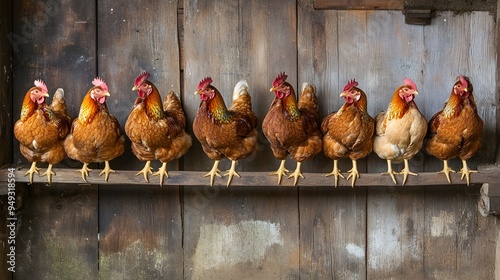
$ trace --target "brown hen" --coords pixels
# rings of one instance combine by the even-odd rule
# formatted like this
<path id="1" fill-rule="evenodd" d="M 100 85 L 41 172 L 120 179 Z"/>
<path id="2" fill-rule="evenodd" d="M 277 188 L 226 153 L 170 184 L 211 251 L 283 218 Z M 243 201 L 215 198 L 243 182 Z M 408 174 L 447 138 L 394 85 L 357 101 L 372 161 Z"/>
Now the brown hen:
<path id="1" fill-rule="evenodd" d="M 211 85 L 212 79 L 209 76 L 200 82 L 195 93 L 200 95 L 201 102 L 194 120 L 193 127 L 194 134 L 201 144 L 204 151 L 209 158 L 215 161 L 211 171 L 204 176 L 210 176 L 210 184 L 212 187 L 215 176 L 221 177 L 218 167 L 220 160 L 225 157 L 232 161 L 231 168 L 224 176 L 228 176 L 227 186 L 229 186 L 234 176 L 241 177 L 236 171 L 236 162 L 247 157 L 254 152 L 257 146 L 257 133 L 256 129 L 258 120 L 252 110 L 251 98 L 248 92 L 248 85 L 246 81 L 241 81 L 237 83 L 233 91 L 232 100 L 232 104 L 228 110 L 218 89 Z"/>
<path id="2" fill-rule="evenodd" d="M 162 108 L 161 97 L 156 87 L 152 82 L 148 81 L 150 75 L 145 71 L 135 79 L 133 90 L 136 90 L 138 95 L 132 110 L 125 124 L 125 131 L 132 143 L 132 151 L 137 158 L 142 161 L 146 161 L 144 168 L 135 175 L 143 174 L 145 180 L 148 181 L 148 173 L 152 173 L 150 165 L 151 161 L 156 159 L 162 162 L 162 167 L 152 176 L 160 176 L 160 185 L 162 185 L 164 175 L 168 178 L 167 165 L 168 162 L 179 158 L 185 154 L 191 146 L 192 142 L 191 136 L 185 132 L 186 118 L 179 99 L 175 93 L 171 91 L 165 96 Z"/>
<path id="3" fill-rule="evenodd" d="M 354 187 L 355 182 L 359 175 L 357 167 L 357 160 L 366 157 L 372 150 L 374 127 L 374 121 L 367 111 L 367 99 L 365 94 L 362 90 L 358 88 L 358 84 L 354 79 L 347 83 L 339 97 L 344 97 L 345 101 L 344 105 L 337 111 L 326 116 L 323 120 L 321 126 L 321 130 L 323 134 L 323 151 L 326 156 L 334 160 L 333 171 L 325 176 L 334 176 L 335 187 L 337 185 L 339 176 L 344 178 L 338 167 L 338 159 L 349 157 L 352 161 L 352 168 L 349 172 L 348 181 L 352 176 L 352 181 L 351 186 Z"/>
<path id="4" fill-rule="evenodd" d="M 116 118 L 110 114 L 106 104 L 106 100 L 110 95 L 106 84 L 101 78 L 95 78 L 92 83 L 94 86 L 90 88 L 84 97 L 81 105 L 78 117 L 73 121 L 70 133 L 64 142 L 64 147 L 67 154 L 71 159 L 79 161 L 83 163 L 83 167 L 79 171 L 85 182 L 89 171 L 88 165 L 92 162 L 105 162 L 105 168 L 100 172 L 99 176 L 105 173 L 105 180 L 108 181 L 109 174 L 115 171 L 110 168 L 109 161 L 124 153 L 124 138 L 121 134 L 120 125 Z"/>
<path id="5" fill-rule="evenodd" d="M 459 157 L 462 161 L 461 180 L 465 177 L 468 186 L 470 183 L 470 174 L 478 171 L 468 169 L 467 162 L 481 147 L 481 137 L 483 126 L 483 120 L 479 117 L 473 95 L 473 87 L 468 77 L 463 76 L 459 76 L 456 81 L 452 89 L 450 96 L 443 109 L 435 114 L 429 122 L 428 141 L 426 147 L 427 152 L 443 161 L 444 165 L 443 170 L 437 173 L 444 173 L 451 184 L 449 173 L 454 171 L 448 165 L 448 160 L 455 157 Z"/>
<path id="6" fill-rule="evenodd" d="M 318 127 L 318 116 L 317 99 L 314 87 L 307 83 L 303 83 L 301 95 L 298 102 L 292 85 L 286 82 L 287 75 L 283 72 L 276 77 L 271 88 L 275 95 L 275 97 L 268 112 L 265 117 L 262 125 L 263 133 L 270 143 L 271 148 L 275 157 L 281 160 L 281 164 L 277 171 L 270 175 L 278 175 L 278 184 L 280 184 L 282 176 L 287 174 L 288 170 L 285 167 L 285 162 L 288 155 L 297 162 L 296 170 L 288 178 L 294 177 L 294 185 L 296 185 L 299 177 L 305 178 L 301 172 L 301 166 L 302 162 L 313 157 L 321 151 L 322 147 L 322 137 Z"/>
<path id="7" fill-rule="evenodd" d="M 63 160 L 66 156 L 63 145 L 63 141 L 69 131 L 71 121 L 66 108 L 63 89 L 59 88 L 54 95 L 52 102 L 50 106 L 46 104 L 45 98 L 49 97 L 48 91 L 44 82 L 40 80 L 36 80 L 33 87 L 28 90 L 23 101 L 20 119 L 14 124 L 14 134 L 16 138 L 20 143 L 20 151 L 25 158 L 32 163 L 31 167 L 25 174 L 30 176 L 30 183 L 33 183 L 33 173 L 39 174 L 39 168 L 35 166 L 37 162 L 45 162 L 49 164 L 47 170 L 40 176 L 47 176 L 48 183 L 51 184 L 51 177 L 56 174 L 52 170 L 53 166 Z"/>

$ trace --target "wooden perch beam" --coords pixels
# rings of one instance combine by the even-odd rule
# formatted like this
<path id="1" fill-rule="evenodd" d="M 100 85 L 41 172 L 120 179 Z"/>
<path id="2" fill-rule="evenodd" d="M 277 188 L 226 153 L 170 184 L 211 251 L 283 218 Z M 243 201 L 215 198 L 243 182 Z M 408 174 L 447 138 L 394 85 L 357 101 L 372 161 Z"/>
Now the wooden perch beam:
<path id="1" fill-rule="evenodd" d="M 137 171 L 123 170 L 119 170 L 111 174 L 108 183 L 103 178 L 98 176 L 100 170 L 95 170 L 91 172 L 87 178 L 88 182 L 84 182 L 76 169 L 66 169 L 55 169 L 56 175 L 52 177 L 53 183 L 76 184 L 120 185 L 159 185 L 159 177 L 149 175 L 149 183 L 144 181 L 143 175 L 136 176 Z M 209 178 L 203 177 L 206 172 L 194 171 L 169 171 L 169 178 L 165 178 L 163 184 L 166 188 L 170 185 L 178 186 L 205 186 L 209 184 Z M 269 176 L 269 172 L 240 172 L 241 178 L 234 177 L 230 187 L 259 186 L 265 186 L 278 187 L 277 182 L 277 176 Z M 496 183 L 500 183 L 500 167 L 496 165 L 488 165 L 478 167 L 479 173 L 475 173 L 471 175 L 471 184 Z M 425 172 L 415 176 L 409 176 L 405 185 L 406 186 L 449 185 L 444 175 L 431 172 Z M 388 175 L 383 175 L 376 173 L 362 173 L 360 177 L 356 182 L 356 187 L 365 186 L 369 187 L 378 186 L 396 186 L 391 179 Z M 27 169 L 27 166 L 9 166 L 0 169 L 0 194 L 4 195 L 7 191 L 8 168 L 14 168 L 14 172 L 16 183 L 29 183 L 29 177 L 24 175 Z M 304 173 L 304 179 L 300 178 L 297 185 L 302 187 L 325 186 L 329 186 L 333 187 L 333 177 L 327 177 L 322 173 Z M 460 174 L 454 173 L 451 175 L 452 185 L 466 185 L 465 181 L 460 181 Z M 227 177 L 220 178 L 216 177 L 214 181 L 214 186 L 225 187 L 227 182 Z M 351 182 L 339 177 L 339 187 L 351 187 Z M 293 180 L 284 178 L 283 179 L 280 186 L 284 187 L 289 186 L 293 186 Z M 34 183 L 46 183 L 46 177 L 40 177 L 34 174 Z M 402 174 L 395 177 L 399 184 L 402 182 Z"/>

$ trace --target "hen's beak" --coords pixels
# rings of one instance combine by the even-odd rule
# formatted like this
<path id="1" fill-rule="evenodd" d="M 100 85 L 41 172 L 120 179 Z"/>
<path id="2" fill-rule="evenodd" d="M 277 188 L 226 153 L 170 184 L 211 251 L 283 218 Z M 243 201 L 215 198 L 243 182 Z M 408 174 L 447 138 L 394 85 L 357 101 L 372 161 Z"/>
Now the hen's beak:
<path id="1" fill-rule="evenodd" d="M 468 89 L 466 88 L 464 88 L 464 92 L 468 92 Z"/>
<path id="2" fill-rule="evenodd" d="M 104 95 L 105 96 L 109 97 L 110 95 L 110 93 L 109 92 L 105 92 Z"/>
<path id="3" fill-rule="evenodd" d="M 417 90 L 416 89 L 413 93 L 414 95 L 418 95 L 419 94 Z"/>
<path id="4" fill-rule="evenodd" d="M 51 96 L 47 93 L 43 93 L 42 96 L 45 97 L 49 97 Z"/>
<path id="5" fill-rule="evenodd" d="M 135 91 L 139 89 L 137 86 L 134 86 L 132 89 L 132 91 Z"/>
<path id="6" fill-rule="evenodd" d="M 196 94 L 200 94 L 202 93 L 198 90 L 197 89 L 194 93 L 196 96 Z"/>
<path id="7" fill-rule="evenodd" d="M 277 88 L 275 87 L 271 87 L 270 90 L 272 92 L 277 90 Z"/>
<path id="8" fill-rule="evenodd" d="M 343 92 L 340 94 L 340 97 L 347 97 L 348 96 L 347 93 Z"/>

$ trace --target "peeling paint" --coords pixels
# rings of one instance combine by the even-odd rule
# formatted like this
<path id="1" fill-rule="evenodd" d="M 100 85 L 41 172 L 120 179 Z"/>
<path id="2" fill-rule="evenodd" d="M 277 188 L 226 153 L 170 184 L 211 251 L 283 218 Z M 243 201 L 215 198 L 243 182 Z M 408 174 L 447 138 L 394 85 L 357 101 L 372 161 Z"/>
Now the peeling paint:
<path id="1" fill-rule="evenodd" d="M 265 221 L 242 221 L 238 223 L 229 225 L 213 224 L 206 224 L 200 227 L 200 236 L 196 247 L 196 251 L 193 258 L 194 267 L 193 272 L 203 274 L 203 270 L 222 268 L 248 262 L 257 265 L 261 263 L 265 260 L 266 250 L 274 245 L 278 245 L 283 246 L 283 238 L 281 237 L 280 224 L 273 223 Z"/>

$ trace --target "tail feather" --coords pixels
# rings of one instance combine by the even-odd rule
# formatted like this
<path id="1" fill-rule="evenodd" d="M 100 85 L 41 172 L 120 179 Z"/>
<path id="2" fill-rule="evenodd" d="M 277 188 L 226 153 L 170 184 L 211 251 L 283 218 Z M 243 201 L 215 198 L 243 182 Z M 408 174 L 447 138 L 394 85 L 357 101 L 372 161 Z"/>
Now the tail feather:
<path id="1" fill-rule="evenodd" d="M 308 111 L 317 117 L 318 117 L 318 108 L 316 92 L 315 86 L 310 84 L 306 82 L 305 81 L 302 85 L 302 92 L 299 98 L 298 105 L 299 109 L 307 110 Z"/>
<path id="2" fill-rule="evenodd" d="M 249 87 L 247 81 L 243 80 L 240 80 L 235 86 L 232 96 L 232 104 L 229 109 L 229 110 L 234 111 L 251 111 L 251 98 L 248 91 Z"/>
<path id="3" fill-rule="evenodd" d="M 180 99 L 174 91 L 169 91 L 165 97 L 164 99 L 163 106 L 164 111 L 172 110 L 177 111 L 182 111 L 182 105 L 180 101 Z"/>
<path id="4" fill-rule="evenodd" d="M 69 123 L 71 121 L 67 111 L 67 108 L 66 103 L 64 97 L 64 91 L 62 88 L 58 88 L 54 94 L 51 105 L 50 106 L 51 110 L 60 118 L 65 120 Z"/>

